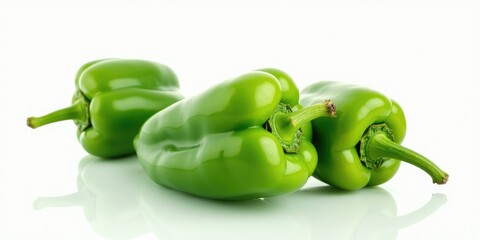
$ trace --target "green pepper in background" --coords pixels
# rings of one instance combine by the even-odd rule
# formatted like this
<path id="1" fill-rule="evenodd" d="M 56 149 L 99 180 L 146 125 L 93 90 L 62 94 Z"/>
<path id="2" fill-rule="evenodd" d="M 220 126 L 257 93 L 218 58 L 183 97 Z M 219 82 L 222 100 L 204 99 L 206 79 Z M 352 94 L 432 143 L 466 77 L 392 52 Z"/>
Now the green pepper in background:
<path id="1" fill-rule="evenodd" d="M 203 197 L 216 199 L 239 200 L 277 195 L 292 192 L 302 187 L 311 175 L 317 163 L 317 154 L 313 144 L 301 135 L 306 131 L 310 131 L 309 125 L 311 120 L 319 117 L 335 115 L 335 107 L 331 101 L 325 101 L 303 109 L 298 104 L 299 92 L 291 78 L 285 73 L 276 69 L 265 69 L 251 72 L 214 86 L 201 94 L 188 99 L 184 99 L 159 112 L 146 121 L 134 142 L 138 158 L 143 168 L 154 182 L 187 193 Z M 308 127 L 301 129 L 304 124 Z"/>
<path id="2" fill-rule="evenodd" d="M 71 106 L 63 109 L 58 110 L 41 117 L 29 117 L 26 125 L 35 128 L 55 122 L 66 120 L 73 120 L 78 127 L 77 136 L 81 144 L 87 152 L 93 155 L 105 158 L 114 158 L 134 154 L 133 141 L 141 126 L 150 116 L 183 98 L 179 91 L 179 84 L 175 73 L 167 66 L 154 62 L 142 60 L 116 59 L 103 59 L 89 62 L 83 65 L 78 71 L 75 78 L 76 91 L 73 97 Z"/>
<path id="3" fill-rule="evenodd" d="M 414 165 L 422 169 L 432 177 L 434 183 L 443 184 L 447 182 L 448 175 L 431 161 L 417 153 L 400 145 L 406 133 L 406 122 L 403 110 L 397 103 L 378 92 L 364 87 L 328 81 L 311 84 L 303 90 L 300 102 L 307 107 L 327 99 L 334 101 L 337 107 L 337 118 L 333 119 L 325 118 L 319 118 L 312 121 L 313 133 L 313 141 L 319 156 L 319 161 L 313 176 L 330 185 L 347 190 L 353 190 L 384 183 L 393 177 L 400 165 L 400 160 Z"/>

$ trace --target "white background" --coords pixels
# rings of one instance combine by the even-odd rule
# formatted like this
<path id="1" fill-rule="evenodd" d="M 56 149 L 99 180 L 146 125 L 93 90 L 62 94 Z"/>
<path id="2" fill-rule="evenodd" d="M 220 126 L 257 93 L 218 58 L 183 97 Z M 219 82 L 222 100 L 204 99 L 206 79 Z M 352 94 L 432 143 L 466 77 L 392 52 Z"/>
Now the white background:
<path id="1" fill-rule="evenodd" d="M 476 1 L 304 1 L 300 4 L 292 4 L 288 1 L 243 1 L 237 4 L 220 1 L 202 1 L 196 4 L 186 1 L 102 1 L 24 1 L 2 0 L 0 7 L 0 238 L 97 239 L 123 238 L 146 239 L 337 239 L 479 239 L 480 193 L 479 189 L 480 135 L 480 3 Z M 404 163 L 396 176 L 382 187 L 346 193 L 333 190 L 312 178 L 302 190 L 294 194 L 261 200 L 236 203 L 222 203 L 195 198 L 159 187 L 148 180 L 133 157 L 117 161 L 102 161 L 88 155 L 77 142 L 73 122 L 63 122 L 32 130 L 25 125 L 27 116 L 43 114 L 68 105 L 74 89 L 73 78 L 77 68 L 87 61 L 111 57 L 147 59 L 163 63 L 173 68 L 179 77 L 183 93 L 187 96 L 199 93 L 211 85 L 253 69 L 271 67 L 283 69 L 295 79 L 300 90 L 313 82 L 327 79 L 360 84 L 376 89 L 397 100 L 406 112 L 408 129 L 404 145 L 424 154 L 450 174 L 450 181 L 444 186 L 433 185 L 428 175 Z M 70 197 L 48 198 L 78 192 Z"/>

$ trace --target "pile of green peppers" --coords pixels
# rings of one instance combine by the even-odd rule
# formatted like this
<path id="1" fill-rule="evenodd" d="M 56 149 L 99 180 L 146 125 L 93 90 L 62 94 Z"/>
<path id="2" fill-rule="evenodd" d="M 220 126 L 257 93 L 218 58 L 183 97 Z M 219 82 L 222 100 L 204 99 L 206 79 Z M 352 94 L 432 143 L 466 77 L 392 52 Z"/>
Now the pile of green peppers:
<path id="1" fill-rule="evenodd" d="M 360 86 L 328 81 L 318 82 L 306 87 L 301 93 L 290 76 L 279 69 L 260 69 L 243 74 L 211 87 L 204 92 L 190 98 L 184 98 L 180 92 L 178 80 L 173 70 L 162 64 L 143 60 L 121 59 L 104 59 L 86 63 L 79 69 L 75 78 L 76 89 L 71 106 L 40 117 L 30 117 L 27 121 L 28 126 L 34 128 L 58 121 L 73 120 L 77 127 L 77 137 L 84 149 L 90 154 L 104 158 L 115 158 L 135 154 L 147 175 L 158 184 L 190 194 L 211 199 L 240 200 L 280 195 L 294 192 L 302 188 L 310 176 L 339 189 L 354 190 L 385 183 L 395 175 L 402 161 L 413 164 L 431 176 L 434 183 L 445 184 L 449 175 L 427 158 L 401 145 L 406 133 L 406 119 L 402 109 L 398 103 L 377 91 Z"/>

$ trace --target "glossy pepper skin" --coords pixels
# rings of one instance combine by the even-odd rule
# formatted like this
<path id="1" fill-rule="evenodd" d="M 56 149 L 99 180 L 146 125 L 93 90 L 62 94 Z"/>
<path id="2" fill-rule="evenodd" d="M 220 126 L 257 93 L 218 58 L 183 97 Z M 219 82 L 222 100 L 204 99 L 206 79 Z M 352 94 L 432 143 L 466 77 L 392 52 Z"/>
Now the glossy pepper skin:
<path id="1" fill-rule="evenodd" d="M 319 156 L 319 162 L 312 176 L 326 183 L 345 190 L 353 190 L 384 183 L 393 177 L 400 165 L 400 160 L 413 164 L 428 173 L 432 178 L 434 183 L 443 184 L 448 180 L 448 175 L 431 161 L 417 153 L 400 145 L 406 134 L 406 121 L 404 113 L 399 104 L 393 100 L 374 90 L 359 86 L 329 81 L 315 83 L 307 87 L 302 91 L 301 104 L 307 107 L 328 98 L 335 102 L 337 109 L 337 115 L 336 119 L 320 118 L 312 121 L 313 133 L 313 141 Z"/>
<path id="2" fill-rule="evenodd" d="M 72 100 L 72 106 L 58 110 L 41 117 L 32 117 L 27 120 L 28 126 L 35 128 L 51 123 L 64 120 L 73 120 L 78 127 L 77 134 L 80 143 L 87 152 L 93 155 L 105 158 L 114 158 L 134 154 L 133 141 L 141 126 L 150 116 L 184 97 L 179 93 L 179 84 L 175 73 L 168 67 L 162 64 L 144 60 L 118 59 L 103 59 L 89 62 L 83 65 L 78 71 L 75 78 L 76 91 Z"/>
<path id="3" fill-rule="evenodd" d="M 294 191 L 303 186 L 315 168 L 317 161 L 317 156 L 314 146 L 305 137 L 301 136 L 301 126 L 310 124 L 312 118 L 334 115 L 334 105 L 330 102 L 324 102 L 303 110 L 298 104 L 298 89 L 287 74 L 277 69 L 264 69 L 244 74 L 219 84 L 200 94 L 191 98 L 182 100 L 159 112 L 146 121 L 135 141 L 135 147 L 139 161 L 150 178 L 158 184 L 201 197 L 230 200 L 241 200 L 282 194 Z M 288 104 L 294 112 L 280 112 Z M 309 131 L 308 127 L 302 131 Z"/>

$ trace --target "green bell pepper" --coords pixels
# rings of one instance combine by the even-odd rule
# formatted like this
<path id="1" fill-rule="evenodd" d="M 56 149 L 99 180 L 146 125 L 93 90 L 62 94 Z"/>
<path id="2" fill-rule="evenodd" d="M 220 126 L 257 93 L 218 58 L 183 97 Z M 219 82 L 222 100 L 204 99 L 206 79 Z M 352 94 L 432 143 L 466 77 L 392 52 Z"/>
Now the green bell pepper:
<path id="1" fill-rule="evenodd" d="M 73 97 L 71 106 L 63 109 L 58 110 L 41 117 L 31 117 L 26 120 L 29 127 L 36 128 L 51 123 L 66 120 L 73 120 L 78 127 L 77 134 L 80 143 L 87 152 L 93 155 L 106 158 L 113 158 L 131 154 L 134 154 L 133 141 L 141 126 L 150 116 L 184 97 L 178 92 L 179 84 L 175 73 L 167 66 L 154 62 L 142 60 L 116 59 L 103 59 L 89 62 L 83 65 L 78 71 L 75 78 L 76 91 Z"/>
<path id="2" fill-rule="evenodd" d="M 406 122 L 403 110 L 398 103 L 378 92 L 364 87 L 329 81 L 313 83 L 302 91 L 301 104 L 305 106 L 312 106 L 326 98 L 335 102 L 338 109 L 337 118 L 333 119 L 327 118 L 319 118 L 312 121 L 313 131 L 313 141 L 319 156 L 319 161 L 313 176 L 318 179 L 328 184 L 342 189 L 353 190 L 384 183 L 393 177 L 400 165 L 400 160 L 414 165 L 422 169 L 432 177 L 434 183 L 443 184 L 447 182 L 448 175 L 431 161 L 417 153 L 400 145 L 406 134 Z"/>
<path id="3" fill-rule="evenodd" d="M 336 109 L 330 100 L 302 109 L 298 102 L 299 95 L 298 90 L 291 78 L 282 71 L 274 69 L 264 69 L 245 74 L 212 87 L 203 93 L 188 99 L 182 100 L 159 112 L 146 121 L 134 142 L 139 161 L 150 178 L 156 183 L 194 195 L 216 199 L 239 200 L 277 195 L 295 191 L 303 186 L 315 168 L 317 161 L 317 156 L 314 146 L 302 135 L 304 131 L 309 131 L 310 121 L 315 118 L 334 115 Z M 301 129 L 306 124 L 307 128 Z"/>

